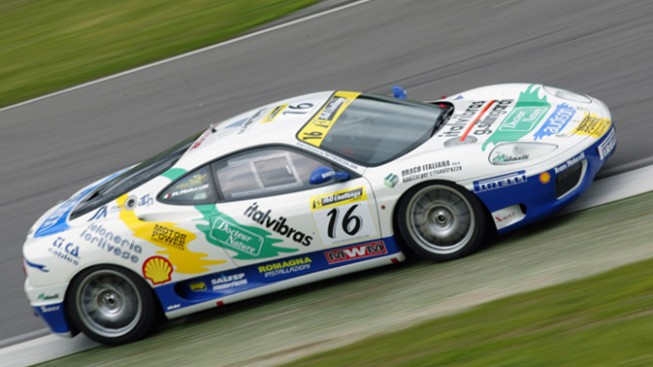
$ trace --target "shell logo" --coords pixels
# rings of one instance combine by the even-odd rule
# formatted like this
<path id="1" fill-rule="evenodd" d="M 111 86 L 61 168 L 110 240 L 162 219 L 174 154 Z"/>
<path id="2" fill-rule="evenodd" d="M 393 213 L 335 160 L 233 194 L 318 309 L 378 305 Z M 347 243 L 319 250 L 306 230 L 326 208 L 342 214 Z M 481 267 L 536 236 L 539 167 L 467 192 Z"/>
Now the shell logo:
<path id="1" fill-rule="evenodd" d="M 171 275 L 173 271 L 173 267 L 169 260 L 163 257 L 159 256 L 154 256 L 145 260 L 142 267 L 143 276 L 147 279 L 151 281 L 153 285 L 163 284 L 171 280 Z"/>

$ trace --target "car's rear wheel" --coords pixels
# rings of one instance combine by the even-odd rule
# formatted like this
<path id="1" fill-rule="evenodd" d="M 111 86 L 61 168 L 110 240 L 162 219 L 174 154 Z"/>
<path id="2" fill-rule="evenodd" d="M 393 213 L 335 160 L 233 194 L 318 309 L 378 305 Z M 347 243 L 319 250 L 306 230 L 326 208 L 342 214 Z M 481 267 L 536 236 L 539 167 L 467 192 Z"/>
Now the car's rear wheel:
<path id="1" fill-rule="evenodd" d="M 117 345 L 133 341 L 144 337 L 150 330 L 157 316 L 157 311 L 151 290 L 143 280 L 131 272 L 115 266 L 88 268 L 73 279 L 66 301 L 70 317 L 76 327 L 89 337 L 103 344 Z"/>
<path id="2" fill-rule="evenodd" d="M 476 197 L 463 188 L 446 182 L 433 182 L 419 185 L 408 191 L 399 203 L 396 212 L 397 229 L 408 247 L 419 256 L 436 261 L 446 261 L 456 259 L 470 254 L 479 249 L 485 239 L 488 228 L 483 208 Z"/>

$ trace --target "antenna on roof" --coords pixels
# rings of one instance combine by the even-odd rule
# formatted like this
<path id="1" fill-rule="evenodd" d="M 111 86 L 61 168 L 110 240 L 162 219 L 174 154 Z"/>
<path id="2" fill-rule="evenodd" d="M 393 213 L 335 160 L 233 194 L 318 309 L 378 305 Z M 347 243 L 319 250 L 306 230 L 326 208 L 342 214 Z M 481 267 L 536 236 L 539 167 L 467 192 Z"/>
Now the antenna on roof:
<path id="1" fill-rule="evenodd" d="M 198 107 L 203 108 L 204 106 L 200 101 L 196 94 L 194 90 L 188 81 L 178 64 L 177 67 L 179 73 L 187 88 L 190 92 L 192 96 Z M 208 120 L 209 127 L 213 133 L 216 131 L 214 123 L 210 119 L 206 119 Z"/>

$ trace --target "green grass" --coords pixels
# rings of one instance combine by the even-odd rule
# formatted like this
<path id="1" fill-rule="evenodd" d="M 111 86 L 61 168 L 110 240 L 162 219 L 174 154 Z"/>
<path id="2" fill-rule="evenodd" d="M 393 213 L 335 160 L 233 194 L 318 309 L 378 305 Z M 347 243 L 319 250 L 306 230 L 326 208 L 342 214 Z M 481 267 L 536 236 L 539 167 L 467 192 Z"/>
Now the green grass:
<path id="1" fill-rule="evenodd" d="M 397 332 L 374 337 L 343 348 L 319 354 L 288 364 L 288 366 L 529 366 L 653 366 L 653 259 L 620 268 L 601 275 L 495 301 L 454 316 L 439 319 Z M 620 244 L 627 252 L 627 244 Z"/>
<path id="2" fill-rule="evenodd" d="M 4 106 L 188 51 L 224 40 L 293 11 L 317 2 L 317 0 L 119 0 L 105 1 L 83 0 L 1 0 L 0 5 L 0 106 Z"/>

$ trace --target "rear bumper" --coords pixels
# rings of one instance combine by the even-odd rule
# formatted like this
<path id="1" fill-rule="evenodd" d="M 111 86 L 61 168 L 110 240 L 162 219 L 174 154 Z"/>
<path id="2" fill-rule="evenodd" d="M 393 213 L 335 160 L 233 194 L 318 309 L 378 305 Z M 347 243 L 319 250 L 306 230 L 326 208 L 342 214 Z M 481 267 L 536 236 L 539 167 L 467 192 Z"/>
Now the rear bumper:
<path id="1" fill-rule="evenodd" d="M 475 182 L 475 193 L 486 206 L 491 213 L 499 233 L 504 233 L 521 227 L 543 218 L 558 211 L 578 198 L 590 185 L 601 168 L 609 157 L 613 154 L 616 147 L 615 130 L 613 126 L 605 135 L 594 144 L 580 153 L 569 158 L 566 162 L 553 166 L 549 169 L 527 177 L 524 170 L 505 176 L 509 183 L 497 189 L 488 189 Z"/>

